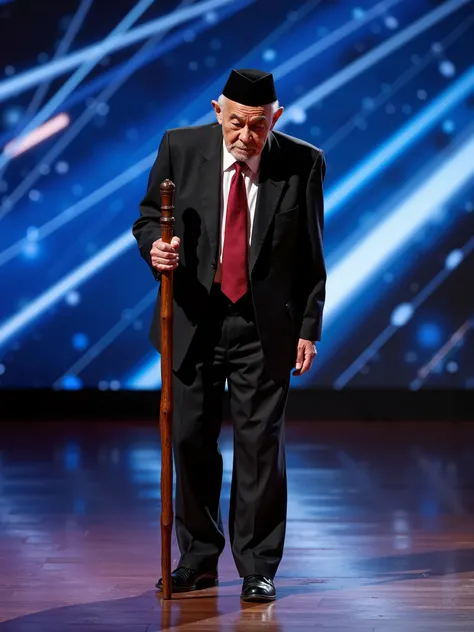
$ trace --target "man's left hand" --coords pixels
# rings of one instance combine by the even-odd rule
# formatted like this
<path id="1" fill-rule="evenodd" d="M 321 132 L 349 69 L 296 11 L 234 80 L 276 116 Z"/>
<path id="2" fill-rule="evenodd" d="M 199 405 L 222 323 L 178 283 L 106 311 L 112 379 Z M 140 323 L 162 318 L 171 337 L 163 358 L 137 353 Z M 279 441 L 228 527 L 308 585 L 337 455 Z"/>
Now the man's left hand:
<path id="1" fill-rule="evenodd" d="M 293 373 L 294 376 L 299 376 L 308 371 L 311 367 L 314 359 L 317 353 L 316 346 L 312 341 L 301 339 L 299 339 L 298 343 L 296 364 L 295 365 L 295 370 Z"/>

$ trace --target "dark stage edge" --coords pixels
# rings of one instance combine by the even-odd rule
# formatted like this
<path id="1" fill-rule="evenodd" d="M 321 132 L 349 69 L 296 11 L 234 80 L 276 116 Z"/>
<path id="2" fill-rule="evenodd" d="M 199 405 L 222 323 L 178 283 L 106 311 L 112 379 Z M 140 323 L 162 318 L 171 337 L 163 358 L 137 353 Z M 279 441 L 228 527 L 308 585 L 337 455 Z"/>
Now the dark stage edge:
<path id="1" fill-rule="evenodd" d="M 413 391 L 401 390 L 354 390 L 346 389 L 341 391 L 312 389 L 291 391 L 287 409 L 287 420 L 326 421 L 399 421 L 474 421 L 474 391 L 434 390 Z M 102 391 L 91 389 L 76 391 L 59 391 L 44 389 L 0 390 L 0 420 L 78 419 L 123 420 L 137 419 L 152 422 L 159 417 L 160 391 Z"/>

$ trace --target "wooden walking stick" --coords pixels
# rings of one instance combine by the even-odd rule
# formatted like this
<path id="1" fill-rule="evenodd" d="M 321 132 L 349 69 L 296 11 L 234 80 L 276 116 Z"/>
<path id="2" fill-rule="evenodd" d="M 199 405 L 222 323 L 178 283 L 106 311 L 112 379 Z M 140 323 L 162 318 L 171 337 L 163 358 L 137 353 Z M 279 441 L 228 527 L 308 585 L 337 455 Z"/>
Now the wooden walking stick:
<path id="1" fill-rule="evenodd" d="M 172 375 L 173 325 L 173 270 L 162 271 L 161 280 L 161 372 L 162 384 L 160 408 L 161 462 L 161 526 L 163 598 L 167 600 L 171 599 L 171 541 L 173 518 L 172 485 L 173 481 L 172 460 L 172 428 L 173 408 Z M 168 179 L 161 183 L 160 188 L 162 213 L 160 220 L 163 241 L 170 244 L 173 234 L 174 218 L 172 214 L 175 186 L 173 182 Z"/>

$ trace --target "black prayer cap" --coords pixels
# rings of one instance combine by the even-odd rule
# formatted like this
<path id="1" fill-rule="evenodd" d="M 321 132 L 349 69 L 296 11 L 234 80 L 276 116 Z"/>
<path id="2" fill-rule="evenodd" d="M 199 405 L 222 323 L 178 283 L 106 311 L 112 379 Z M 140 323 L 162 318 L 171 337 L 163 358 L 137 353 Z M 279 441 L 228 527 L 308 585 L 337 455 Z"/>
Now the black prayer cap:
<path id="1" fill-rule="evenodd" d="M 255 69 L 240 69 L 238 70 L 232 70 L 227 82 L 223 90 L 223 95 L 231 100 L 243 105 L 254 106 L 262 106 L 276 101 L 277 97 L 274 83 L 273 74 Z"/>

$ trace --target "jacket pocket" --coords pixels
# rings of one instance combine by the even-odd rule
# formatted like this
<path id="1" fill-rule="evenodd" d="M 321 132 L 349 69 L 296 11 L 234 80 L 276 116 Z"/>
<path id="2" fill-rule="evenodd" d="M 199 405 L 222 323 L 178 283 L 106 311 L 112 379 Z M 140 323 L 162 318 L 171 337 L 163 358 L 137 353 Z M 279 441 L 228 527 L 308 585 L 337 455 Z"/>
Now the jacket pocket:
<path id="1" fill-rule="evenodd" d="M 283 211 L 278 212 L 275 216 L 275 223 L 289 221 L 295 217 L 297 216 L 297 212 L 299 208 L 299 205 L 295 206 L 290 209 Z"/>

